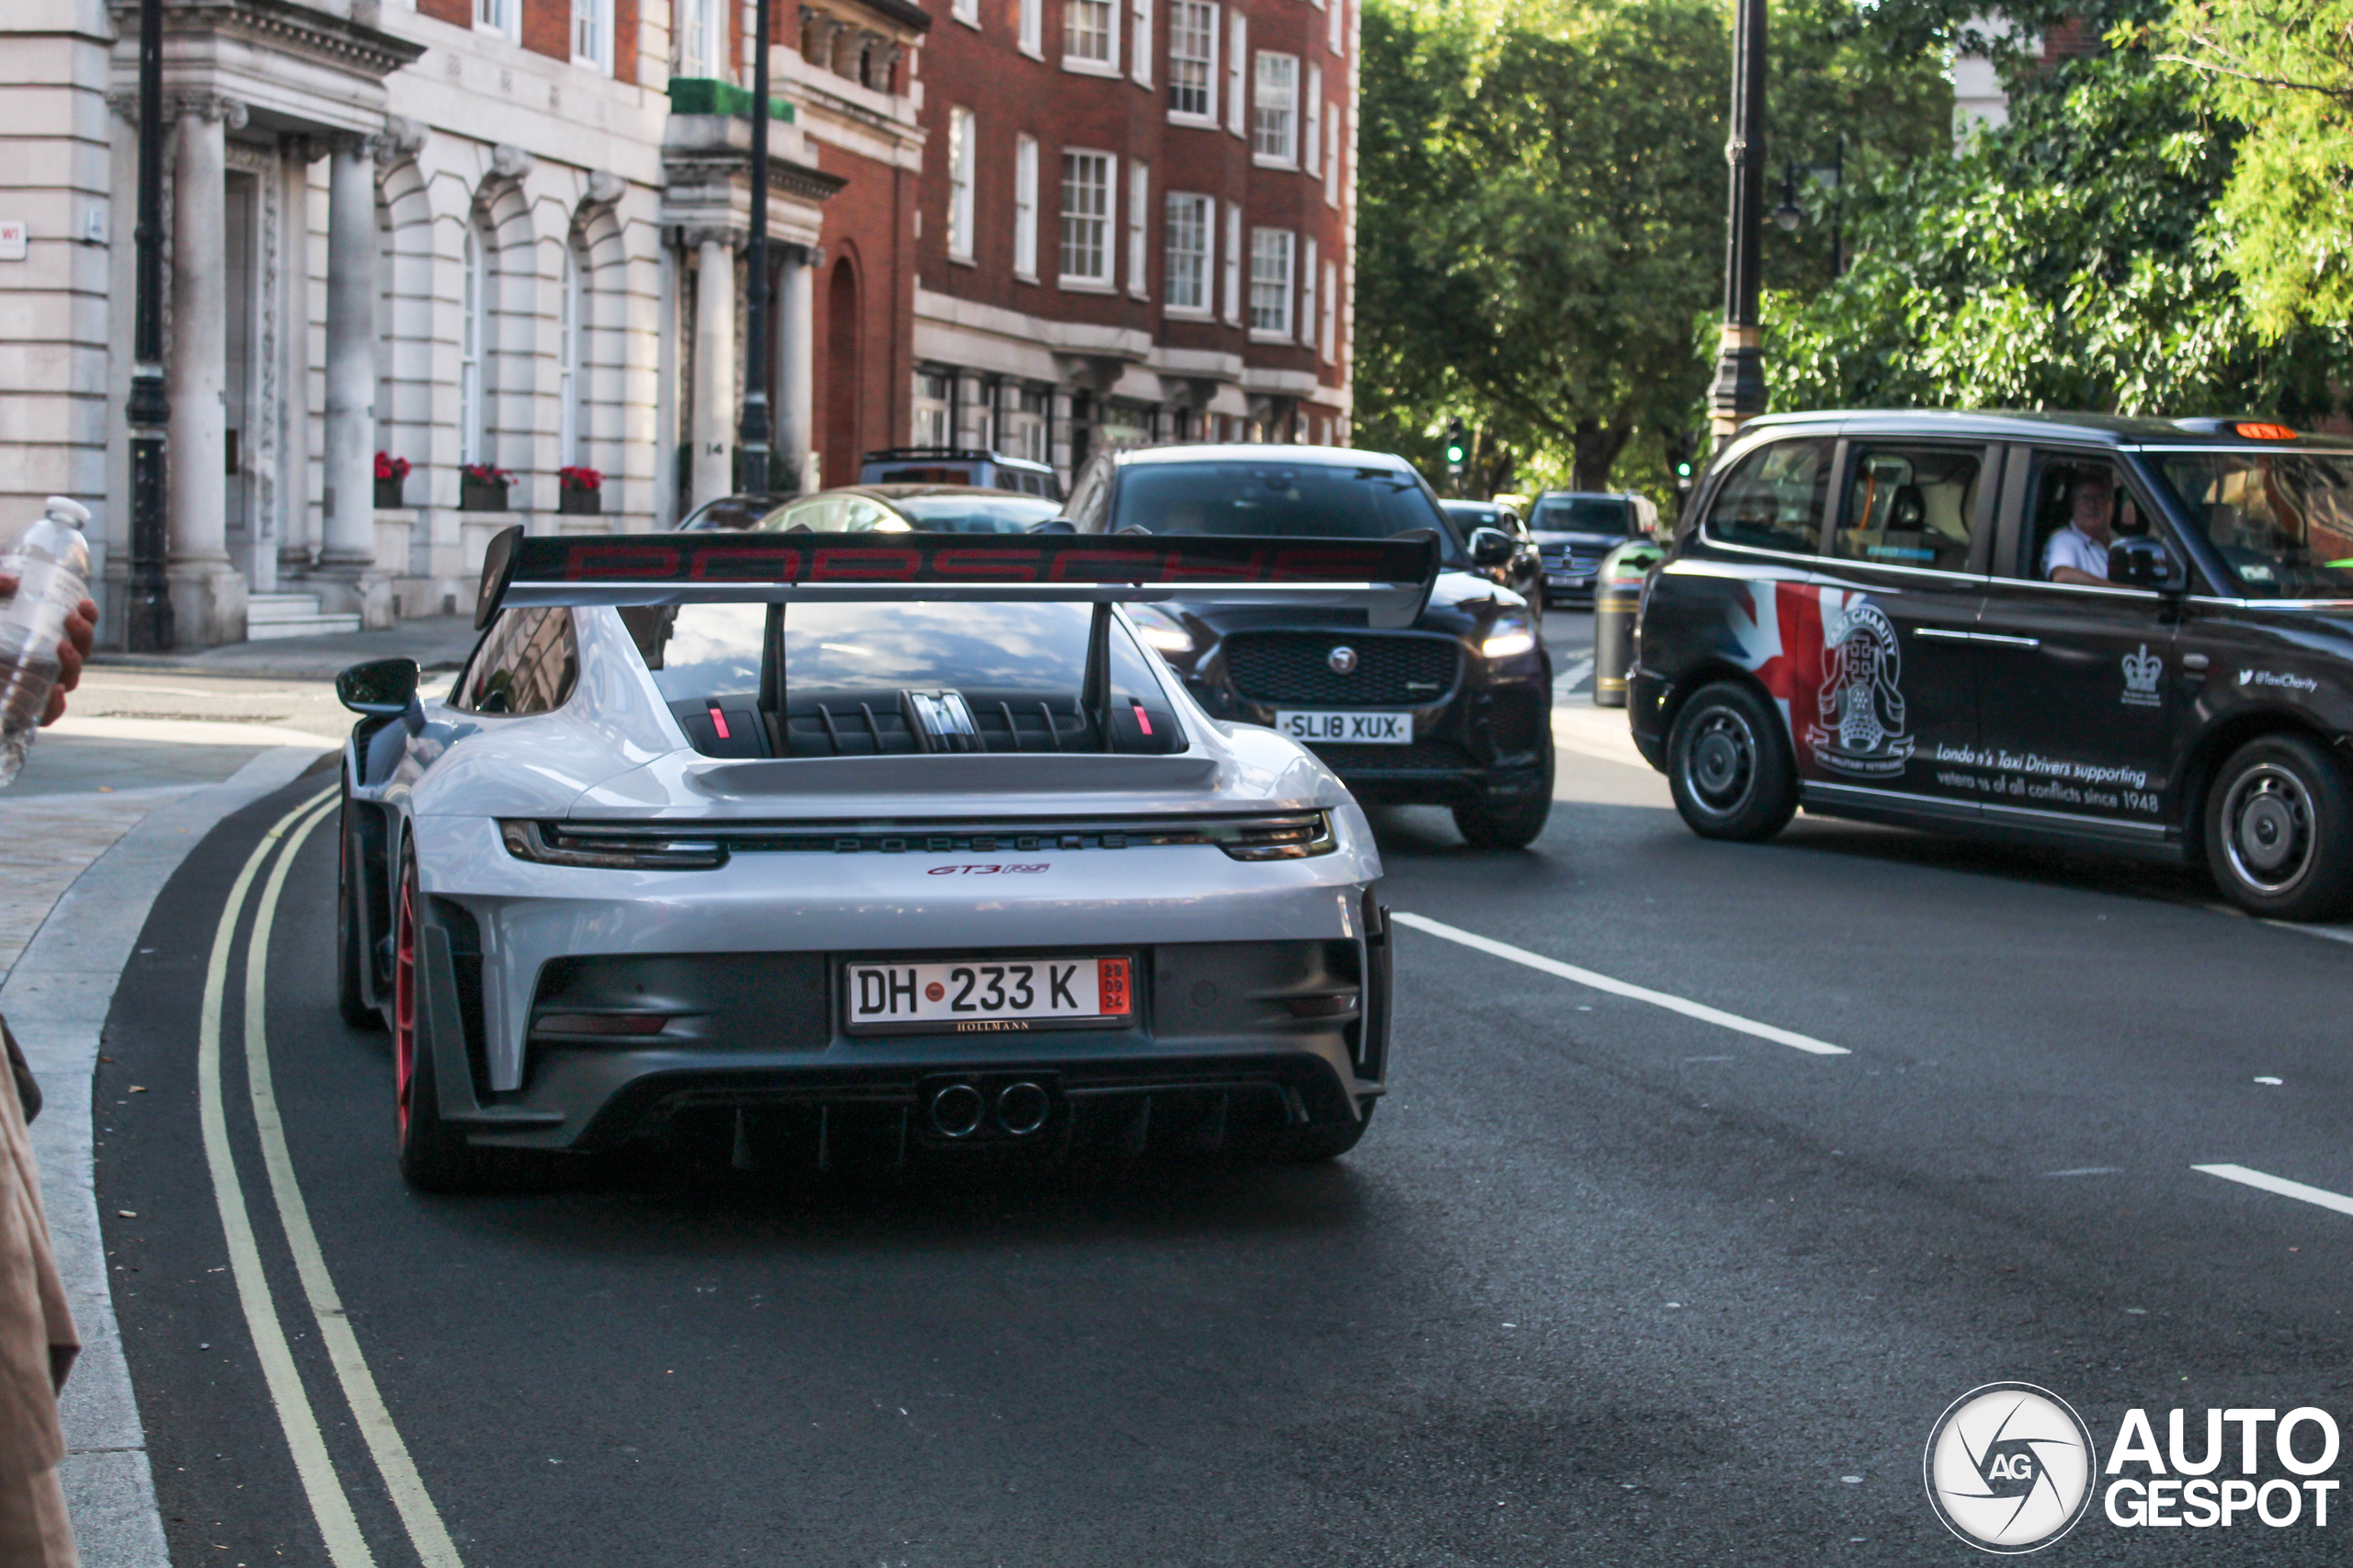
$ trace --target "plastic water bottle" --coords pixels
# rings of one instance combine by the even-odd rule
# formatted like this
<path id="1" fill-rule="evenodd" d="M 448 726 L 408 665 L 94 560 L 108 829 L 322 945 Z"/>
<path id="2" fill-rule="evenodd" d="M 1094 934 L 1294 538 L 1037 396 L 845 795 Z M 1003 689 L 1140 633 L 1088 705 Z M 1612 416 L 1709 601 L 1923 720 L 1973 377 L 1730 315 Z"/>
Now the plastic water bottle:
<path id="1" fill-rule="evenodd" d="M 0 787 L 12 782 L 21 769 L 61 671 L 58 651 L 67 619 L 87 593 L 90 551 L 82 531 L 91 514 L 70 497 L 51 496 L 47 499 L 45 516 L 21 532 L 0 558 L 0 573 L 17 578 L 15 595 L 0 604 Z"/>

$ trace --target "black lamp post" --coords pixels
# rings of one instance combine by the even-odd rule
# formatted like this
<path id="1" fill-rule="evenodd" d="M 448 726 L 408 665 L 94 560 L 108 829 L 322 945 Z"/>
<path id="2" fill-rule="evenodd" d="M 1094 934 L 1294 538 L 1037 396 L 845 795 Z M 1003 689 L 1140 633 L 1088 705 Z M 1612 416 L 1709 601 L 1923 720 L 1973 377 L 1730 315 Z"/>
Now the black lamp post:
<path id="1" fill-rule="evenodd" d="M 160 652 L 175 646 L 174 615 L 165 578 L 167 430 L 169 405 L 163 368 L 161 0 L 142 0 L 139 55 L 137 200 L 135 262 L 134 369 L 126 407 L 130 428 L 131 554 L 125 631 L 125 646 L 132 652 Z"/>
<path id="2" fill-rule="evenodd" d="M 754 96 L 751 130 L 749 233 L 746 249 L 746 276 L 745 391 L 738 432 L 739 465 L 737 486 L 745 493 L 764 495 L 770 488 L 772 424 L 769 394 L 767 223 L 768 170 L 770 0 L 756 0 Z"/>
<path id="3" fill-rule="evenodd" d="M 1765 0 L 1737 0 L 1734 29 L 1731 133 L 1727 147 L 1730 178 L 1725 305 L 1716 379 L 1711 392 L 1711 426 L 1720 444 L 1765 408 L 1758 312 L 1763 187 L 1767 26 Z"/>

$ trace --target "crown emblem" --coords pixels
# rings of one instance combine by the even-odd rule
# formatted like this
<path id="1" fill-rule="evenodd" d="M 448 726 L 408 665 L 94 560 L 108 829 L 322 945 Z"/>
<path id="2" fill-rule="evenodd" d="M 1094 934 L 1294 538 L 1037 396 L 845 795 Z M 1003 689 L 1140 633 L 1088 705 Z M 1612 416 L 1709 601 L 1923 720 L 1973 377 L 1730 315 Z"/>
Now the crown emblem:
<path id="1" fill-rule="evenodd" d="M 2121 662 L 2127 691 L 2142 693 L 2154 693 L 2163 671 L 2163 660 L 2150 653 L 2143 643 L 2135 653 L 2125 655 Z"/>

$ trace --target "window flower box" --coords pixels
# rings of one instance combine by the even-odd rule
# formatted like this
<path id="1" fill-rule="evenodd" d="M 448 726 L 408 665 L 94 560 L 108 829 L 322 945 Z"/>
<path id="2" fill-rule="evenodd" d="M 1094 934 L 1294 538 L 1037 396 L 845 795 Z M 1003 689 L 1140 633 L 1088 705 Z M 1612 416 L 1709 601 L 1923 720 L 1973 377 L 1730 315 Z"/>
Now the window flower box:
<path id="1" fill-rule="evenodd" d="M 377 509 L 399 509 L 403 507 L 404 481 L 413 467 L 407 460 L 380 450 L 374 456 L 374 505 Z"/>
<path id="2" fill-rule="evenodd" d="M 559 513 L 565 515 L 601 515 L 601 475 L 598 471 L 583 466 L 567 466 L 559 470 Z"/>
<path id="3" fill-rule="evenodd" d="M 486 464 L 470 464 L 461 471 L 460 510 L 472 512 L 503 512 L 508 509 L 507 495 L 513 482 L 512 472 Z"/>

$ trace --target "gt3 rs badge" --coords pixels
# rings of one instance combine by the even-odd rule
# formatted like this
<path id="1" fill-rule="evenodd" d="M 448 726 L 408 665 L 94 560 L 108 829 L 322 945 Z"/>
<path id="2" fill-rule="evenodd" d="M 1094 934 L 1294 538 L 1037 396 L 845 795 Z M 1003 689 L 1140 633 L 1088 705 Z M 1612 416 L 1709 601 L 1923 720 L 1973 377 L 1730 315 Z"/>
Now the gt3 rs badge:
<path id="1" fill-rule="evenodd" d="M 1906 732 L 1905 702 L 1900 689 L 1900 650 L 1894 626 L 1877 607 L 1859 597 L 1847 602 L 1834 620 L 1829 614 L 1832 595 L 1823 595 L 1824 619 L 1821 685 L 1817 698 L 1818 722 L 1807 725 L 1807 743 L 1816 763 L 1825 769 L 1856 776 L 1881 777 L 1900 774 L 1913 753 L 1915 741 Z"/>
<path id="2" fill-rule="evenodd" d="M 1048 870 L 1051 863 L 956 863 L 927 868 L 926 874 L 931 876 L 1041 873 Z"/>

